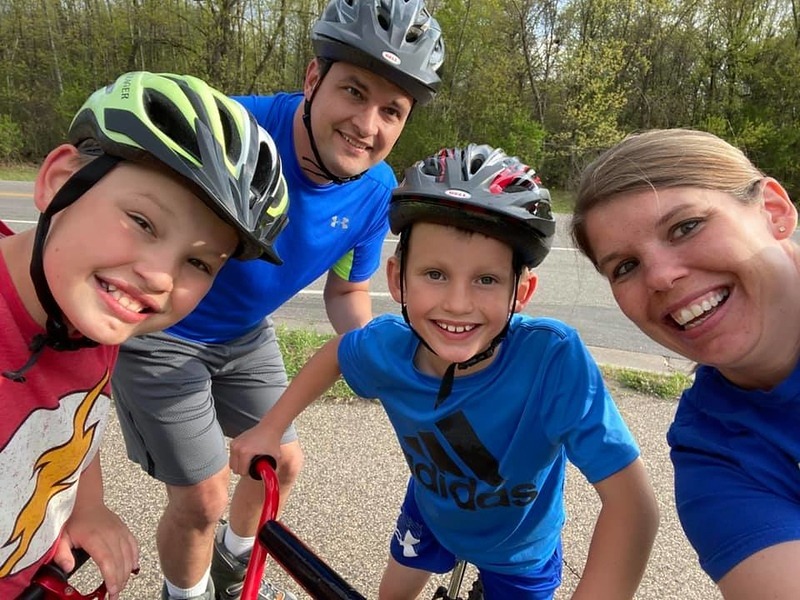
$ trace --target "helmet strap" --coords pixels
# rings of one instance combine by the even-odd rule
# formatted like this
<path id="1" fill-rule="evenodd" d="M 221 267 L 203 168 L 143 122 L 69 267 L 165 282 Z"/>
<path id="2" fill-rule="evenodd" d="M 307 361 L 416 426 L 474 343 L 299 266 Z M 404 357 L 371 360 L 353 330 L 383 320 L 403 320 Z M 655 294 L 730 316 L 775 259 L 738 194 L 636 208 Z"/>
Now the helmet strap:
<path id="1" fill-rule="evenodd" d="M 491 341 L 486 349 L 477 353 L 465 361 L 457 363 L 451 363 L 447 368 L 441 382 L 434 408 L 438 408 L 445 399 L 451 394 L 454 381 L 455 369 L 464 370 L 492 357 L 496 349 L 506 336 L 514 313 L 513 308 L 516 302 L 521 273 L 521 259 L 515 251 L 513 258 L 514 280 L 511 307 L 504 327 Z M 399 282 L 401 301 L 401 313 L 406 324 L 423 345 L 432 353 L 438 356 L 436 352 L 414 328 L 410 321 L 405 300 L 405 267 L 412 224 L 402 230 L 400 234 L 400 265 Z"/>
<path id="2" fill-rule="evenodd" d="M 303 166 L 302 169 L 316 176 L 325 178 L 336 184 L 343 184 L 360 179 L 366 171 L 360 173 L 349 177 L 340 177 L 332 173 L 325 164 L 319 152 L 312 129 L 311 120 L 311 106 L 323 80 L 333 63 L 326 59 L 322 59 L 318 57 L 318 68 L 320 73 L 310 98 L 304 100 L 304 109 L 302 121 L 306 129 L 312 151 L 314 155 L 314 160 L 303 155 L 303 160 L 311 164 L 313 168 Z"/>
<path id="3" fill-rule="evenodd" d="M 62 312 L 51 292 L 44 270 L 43 258 L 45 242 L 49 232 L 52 217 L 75 202 L 113 168 L 122 159 L 106 154 L 102 154 L 75 172 L 56 193 L 44 212 L 39 217 L 36 230 L 30 268 L 30 274 L 39 302 L 47 314 L 46 333 L 35 336 L 29 347 L 31 355 L 25 365 L 16 370 L 3 372 L 3 376 L 14 381 L 25 382 L 24 373 L 32 367 L 46 346 L 58 351 L 66 351 L 95 346 L 97 342 L 83 336 L 76 338 L 71 338 Z"/>
<path id="4" fill-rule="evenodd" d="M 509 314 L 505 325 L 501 332 L 493 338 L 488 347 L 465 361 L 458 363 L 451 363 L 448 367 L 442 380 L 434 408 L 438 408 L 445 399 L 451 394 L 454 381 L 454 375 L 456 366 L 460 370 L 464 370 L 492 357 L 496 349 L 506 336 L 510 326 L 510 322 L 514 313 L 512 309 Z M 517 275 L 515 282 L 513 296 L 513 303 L 516 303 L 519 275 Z"/>

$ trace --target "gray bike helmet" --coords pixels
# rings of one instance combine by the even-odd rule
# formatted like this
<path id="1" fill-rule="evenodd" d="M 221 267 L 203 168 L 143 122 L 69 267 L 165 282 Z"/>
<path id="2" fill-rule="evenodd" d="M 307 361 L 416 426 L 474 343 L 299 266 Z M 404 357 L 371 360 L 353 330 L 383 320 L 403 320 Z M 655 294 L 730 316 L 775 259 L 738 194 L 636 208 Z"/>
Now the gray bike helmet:
<path id="1" fill-rule="evenodd" d="M 555 221 L 551 211 L 550 196 L 533 169 L 525 165 L 516 157 L 509 157 L 502 150 L 486 145 L 471 144 L 464 148 L 448 148 L 406 169 L 404 181 L 393 191 L 389 212 L 390 227 L 396 235 L 418 220 L 457 226 L 476 231 L 508 243 L 519 256 L 522 263 L 530 268 L 539 265 L 549 252 L 555 231 Z"/>
<path id="2" fill-rule="evenodd" d="M 444 60 L 444 45 L 439 24 L 428 11 L 423 0 L 331 0 L 312 30 L 312 45 L 317 56 L 332 61 L 345 61 L 374 72 L 393 82 L 406 91 L 421 105 L 431 102 L 441 83 L 438 72 Z"/>
<path id="3" fill-rule="evenodd" d="M 68 133 L 69 141 L 77 146 L 92 139 L 104 154 L 134 161 L 152 157 L 197 185 L 204 194 L 203 199 L 214 212 L 237 231 L 241 242 L 235 256 L 242 259 L 263 258 L 278 265 L 282 263 L 273 246 L 274 240 L 287 223 L 288 196 L 279 155 L 272 139 L 245 108 L 196 77 L 170 74 L 157 74 L 142 71 L 125 73 L 110 85 L 94 92 L 76 114 Z"/>

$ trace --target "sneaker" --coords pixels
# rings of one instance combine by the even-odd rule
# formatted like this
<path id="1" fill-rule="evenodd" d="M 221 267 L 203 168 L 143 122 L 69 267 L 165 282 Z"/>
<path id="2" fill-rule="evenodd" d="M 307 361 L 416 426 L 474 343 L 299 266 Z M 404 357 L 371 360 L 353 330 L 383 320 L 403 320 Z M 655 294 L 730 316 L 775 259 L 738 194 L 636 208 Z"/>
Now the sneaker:
<path id="1" fill-rule="evenodd" d="M 250 553 L 240 557 L 233 555 L 224 545 L 225 520 L 220 522 L 222 526 L 218 527 L 215 538 L 213 555 L 211 567 L 211 576 L 217 589 L 216 600 L 238 600 L 242 589 Z M 296 596 L 291 592 L 280 589 L 270 582 L 262 581 L 259 589 L 258 600 L 297 600 Z"/>
<path id="2" fill-rule="evenodd" d="M 196 596 L 192 596 L 189 600 L 215 600 L 215 590 L 213 580 L 209 579 L 205 593 Z M 168 594 L 167 589 L 166 583 L 162 585 L 161 600 L 172 600 L 172 597 Z"/>

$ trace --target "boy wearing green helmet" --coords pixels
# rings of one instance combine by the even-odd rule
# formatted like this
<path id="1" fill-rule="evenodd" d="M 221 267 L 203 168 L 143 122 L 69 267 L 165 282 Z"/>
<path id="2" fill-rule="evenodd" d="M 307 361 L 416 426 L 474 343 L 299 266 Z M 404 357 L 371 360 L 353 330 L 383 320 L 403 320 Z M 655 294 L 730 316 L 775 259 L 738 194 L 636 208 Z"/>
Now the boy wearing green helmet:
<path id="1" fill-rule="evenodd" d="M 73 566 L 72 548 L 83 548 L 97 564 L 112 600 L 116 599 L 139 562 L 138 546 L 127 526 L 104 505 L 99 446 L 111 410 L 109 382 L 120 344 L 132 336 L 164 329 L 182 318 L 196 306 L 229 256 L 280 261 L 271 243 L 286 221 L 287 196 L 278 156 L 272 140 L 242 107 L 194 77 L 136 72 L 125 74 L 90 97 L 74 118 L 66 143 L 50 152 L 39 169 L 34 188 L 34 202 L 41 214 L 36 228 L 15 234 L 0 221 L 0 321 L 4 337 L 0 350 L 0 403 L 4 407 L 0 424 L 0 485 L 3 489 L 0 527 L 0 598 L 16 598 L 42 564 L 52 560 L 67 571 Z M 254 164 L 265 168 L 256 174 Z"/>

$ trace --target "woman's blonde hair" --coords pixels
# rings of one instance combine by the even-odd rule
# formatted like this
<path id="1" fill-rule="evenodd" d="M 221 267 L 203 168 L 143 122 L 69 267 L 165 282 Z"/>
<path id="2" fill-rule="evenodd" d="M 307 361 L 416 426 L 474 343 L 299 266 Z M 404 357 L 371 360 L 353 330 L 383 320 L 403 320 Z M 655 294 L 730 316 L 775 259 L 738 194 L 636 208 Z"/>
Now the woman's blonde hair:
<path id="1" fill-rule="evenodd" d="M 738 149 L 715 135 L 699 130 L 677 129 L 656 129 L 631 135 L 601 155 L 586 168 L 582 174 L 570 228 L 575 245 L 594 263 L 594 256 L 585 232 L 585 218 L 589 211 L 621 194 L 640 191 L 677 187 L 694 187 L 726 192 L 746 204 L 757 200 L 758 184 L 765 175 Z"/>

